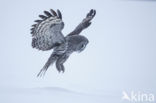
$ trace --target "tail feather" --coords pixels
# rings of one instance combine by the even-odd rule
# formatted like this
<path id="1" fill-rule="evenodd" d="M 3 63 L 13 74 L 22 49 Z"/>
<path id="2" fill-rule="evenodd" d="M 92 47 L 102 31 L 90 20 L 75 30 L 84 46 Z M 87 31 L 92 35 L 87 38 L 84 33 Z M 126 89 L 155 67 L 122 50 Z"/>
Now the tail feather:
<path id="1" fill-rule="evenodd" d="M 58 58 L 58 55 L 52 53 L 48 60 L 44 66 L 40 71 L 37 76 L 38 77 L 43 77 L 45 74 L 49 66 L 53 64 Z"/>

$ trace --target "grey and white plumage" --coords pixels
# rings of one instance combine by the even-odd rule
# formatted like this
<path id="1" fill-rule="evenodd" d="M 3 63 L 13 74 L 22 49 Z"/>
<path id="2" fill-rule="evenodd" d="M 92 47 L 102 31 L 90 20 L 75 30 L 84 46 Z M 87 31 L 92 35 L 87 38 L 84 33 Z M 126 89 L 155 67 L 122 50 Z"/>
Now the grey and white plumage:
<path id="1" fill-rule="evenodd" d="M 92 20 L 96 13 L 96 11 L 92 9 L 90 11 L 78 26 L 70 33 L 66 36 L 64 38 L 64 36 L 61 31 L 64 27 L 64 23 L 62 20 L 62 15 L 60 11 L 58 9 L 56 13 L 54 10 L 50 9 L 50 12 L 46 11 L 44 11 L 44 14 L 46 15 L 39 15 L 39 17 L 43 20 L 36 20 L 34 21 L 38 23 L 33 25 L 32 26 L 31 32 L 32 36 L 32 47 L 37 49 L 40 50 L 45 51 L 53 49 L 53 51 L 51 55 L 48 60 L 44 66 L 40 71 L 37 76 L 44 76 L 45 72 L 47 71 L 48 67 L 54 63 L 56 64 L 56 67 L 59 72 L 64 72 L 65 70 L 64 65 L 63 65 L 65 62 L 73 52 L 80 52 L 84 50 L 86 46 L 89 42 L 87 38 L 85 36 L 79 35 L 81 32 L 81 31 L 90 26 Z"/>

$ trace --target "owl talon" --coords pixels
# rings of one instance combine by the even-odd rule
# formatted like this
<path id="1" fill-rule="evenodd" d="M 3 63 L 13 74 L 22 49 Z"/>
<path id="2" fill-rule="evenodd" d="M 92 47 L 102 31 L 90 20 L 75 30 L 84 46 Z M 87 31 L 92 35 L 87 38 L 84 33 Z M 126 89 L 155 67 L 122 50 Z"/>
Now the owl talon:
<path id="1" fill-rule="evenodd" d="M 60 74 L 61 70 L 62 69 L 57 69 Z"/>
<path id="2" fill-rule="evenodd" d="M 61 70 L 63 74 L 65 71 L 65 69 L 63 68 Z"/>

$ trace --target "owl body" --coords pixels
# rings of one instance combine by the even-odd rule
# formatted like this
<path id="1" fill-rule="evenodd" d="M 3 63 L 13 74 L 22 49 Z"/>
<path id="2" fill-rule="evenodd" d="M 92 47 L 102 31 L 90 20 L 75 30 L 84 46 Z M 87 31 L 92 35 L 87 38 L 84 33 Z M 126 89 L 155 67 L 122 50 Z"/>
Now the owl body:
<path id="1" fill-rule="evenodd" d="M 86 18 L 82 20 L 82 22 L 70 33 L 65 37 L 64 36 L 61 31 L 64 27 L 64 23 L 62 20 L 62 15 L 60 11 L 58 9 L 56 13 L 54 10 L 50 9 L 50 12 L 46 11 L 44 11 L 45 15 L 39 15 L 40 18 L 42 18 L 42 20 L 36 20 L 37 24 L 32 25 L 33 28 L 31 29 L 32 39 L 32 47 L 37 49 L 40 50 L 45 51 L 53 49 L 53 51 L 51 55 L 48 60 L 44 66 L 40 71 L 37 76 L 44 76 L 45 73 L 51 64 L 52 65 L 54 62 L 56 65 L 56 67 L 59 72 L 64 72 L 65 70 L 64 65 L 63 65 L 65 62 L 73 52 L 82 52 L 85 48 L 89 41 L 85 36 L 79 35 L 82 31 L 83 30 L 90 26 L 92 20 L 96 13 L 96 11 L 92 9 L 90 11 L 86 16 Z"/>
<path id="2" fill-rule="evenodd" d="M 59 72 L 62 72 L 60 71 L 64 72 L 65 70 L 63 64 L 73 52 L 80 52 L 84 50 L 89 41 L 88 40 L 86 37 L 80 35 L 77 35 L 73 36 L 68 36 L 65 38 L 65 42 L 61 44 L 60 45 L 55 47 L 51 57 L 50 58 L 52 58 L 54 56 L 56 56 L 55 61 L 56 59 L 56 67 Z M 49 59 L 49 64 L 52 62 L 54 62 L 53 59 Z"/>

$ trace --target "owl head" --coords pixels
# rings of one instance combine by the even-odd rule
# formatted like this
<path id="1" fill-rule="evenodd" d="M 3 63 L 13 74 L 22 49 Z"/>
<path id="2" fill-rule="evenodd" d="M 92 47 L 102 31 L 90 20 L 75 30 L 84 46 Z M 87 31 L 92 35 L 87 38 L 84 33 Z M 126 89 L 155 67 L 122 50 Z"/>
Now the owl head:
<path id="1" fill-rule="evenodd" d="M 73 49 L 72 50 L 76 52 L 80 52 L 84 50 L 86 46 L 89 42 L 87 38 L 81 35 L 75 35 L 71 36 L 68 38 L 68 42 L 69 48 Z"/>

